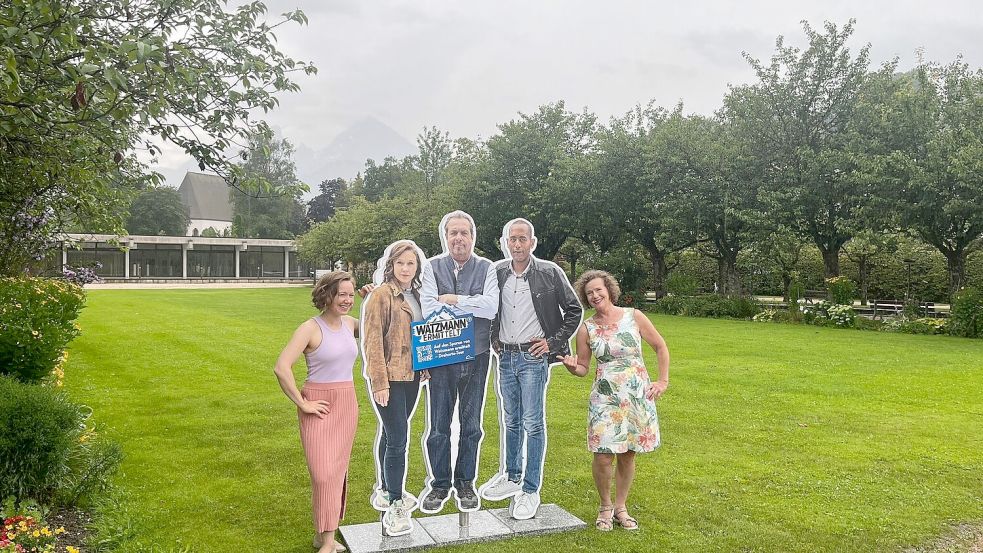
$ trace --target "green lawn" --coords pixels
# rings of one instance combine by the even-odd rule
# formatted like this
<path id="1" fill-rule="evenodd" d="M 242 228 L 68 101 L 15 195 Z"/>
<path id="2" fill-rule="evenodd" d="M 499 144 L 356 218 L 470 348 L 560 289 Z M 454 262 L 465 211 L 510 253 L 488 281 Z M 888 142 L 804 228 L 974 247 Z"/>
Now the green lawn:
<path id="1" fill-rule="evenodd" d="M 983 341 L 730 321 L 654 316 L 673 354 L 670 390 L 659 404 L 664 447 L 640 458 L 630 505 L 642 528 L 638 533 L 587 531 L 449 549 L 445 551 L 894 551 L 929 541 L 957 523 L 983 520 Z M 249 290 L 92 290 L 80 322 L 83 333 L 72 345 L 65 385 L 73 397 L 91 406 L 104 432 L 121 442 L 127 455 L 119 480 L 137 538 L 121 550 L 138 551 L 154 544 L 206 552 L 309 552 L 312 533 L 307 472 L 300 447 L 295 410 L 279 389 L 272 373 L 273 362 L 297 324 L 313 314 L 307 289 L 257 289 Z M 548 399 L 548 445 L 543 498 L 592 523 L 597 505 L 585 443 L 586 399 L 591 380 L 577 378 L 555 368 Z M 348 524 L 377 519 L 367 502 L 375 474 L 371 445 L 377 427 L 359 367 L 355 368 L 361 415 L 350 472 Z M 480 473 L 482 482 L 498 468 L 497 406 L 490 390 Z M 423 465 L 419 440 L 426 409 L 420 408 L 414 420 L 408 487 L 415 494 L 423 487 Z"/>

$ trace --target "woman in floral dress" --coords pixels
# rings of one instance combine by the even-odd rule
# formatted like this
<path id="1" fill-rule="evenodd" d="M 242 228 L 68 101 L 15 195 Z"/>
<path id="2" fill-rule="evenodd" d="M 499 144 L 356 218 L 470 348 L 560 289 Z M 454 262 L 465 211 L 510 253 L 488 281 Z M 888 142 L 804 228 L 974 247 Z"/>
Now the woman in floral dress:
<path id="1" fill-rule="evenodd" d="M 600 499 L 600 509 L 595 525 L 598 530 L 609 531 L 615 523 L 627 530 L 636 530 L 639 524 L 627 511 L 626 502 L 635 471 L 635 453 L 652 451 L 661 444 L 655 402 L 667 390 L 670 358 L 666 343 L 646 315 L 633 309 L 615 306 L 620 290 L 617 282 L 607 271 L 586 271 L 574 285 L 582 302 L 594 308 L 597 313 L 582 324 L 577 333 L 577 354 L 562 358 L 563 363 L 572 374 L 583 377 L 587 374 L 592 353 L 597 360 L 597 372 L 589 402 L 588 448 L 594 455 L 592 471 Z M 651 382 L 642 357 L 642 343 L 644 339 L 657 353 L 659 379 Z M 612 504 L 610 492 L 612 474 L 615 478 L 616 494 Z"/>

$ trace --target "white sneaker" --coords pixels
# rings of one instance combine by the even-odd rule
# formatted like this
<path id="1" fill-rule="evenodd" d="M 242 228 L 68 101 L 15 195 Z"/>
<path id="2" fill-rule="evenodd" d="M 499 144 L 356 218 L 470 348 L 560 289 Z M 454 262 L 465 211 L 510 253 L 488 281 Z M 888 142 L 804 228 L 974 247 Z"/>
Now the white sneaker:
<path id="1" fill-rule="evenodd" d="M 535 517 L 541 504 L 539 491 L 529 494 L 522 492 L 516 496 L 510 509 L 510 513 L 513 518 L 519 520 L 527 520 Z"/>
<path id="2" fill-rule="evenodd" d="M 479 490 L 481 497 L 491 501 L 495 501 L 507 499 L 521 493 L 522 488 L 520 482 L 513 482 L 509 480 L 507 474 L 498 474 L 482 486 Z"/>
<path id="3" fill-rule="evenodd" d="M 388 497 L 388 493 L 380 488 L 376 488 L 373 492 L 370 501 L 374 509 L 381 512 L 385 512 L 389 508 L 390 504 Z M 409 493 L 404 491 L 402 498 L 407 512 L 411 512 L 416 508 L 418 501 L 416 497 Z"/>
<path id="4" fill-rule="evenodd" d="M 412 524 L 409 515 L 404 506 L 404 500 L 397 500 L 392 503 L 383 516 L 382 523 L 384 533 L 388 536 L 401 536 L 412 532 Z"/>
<path id="5" fill-rule="evenodd" d="M 390 504 L 388 497 L 388 493 L 380 488 L 378 487 L 374 489 L 370 499 L 370 503 L 375 510 L 384 512 L 389 508 Z"/>

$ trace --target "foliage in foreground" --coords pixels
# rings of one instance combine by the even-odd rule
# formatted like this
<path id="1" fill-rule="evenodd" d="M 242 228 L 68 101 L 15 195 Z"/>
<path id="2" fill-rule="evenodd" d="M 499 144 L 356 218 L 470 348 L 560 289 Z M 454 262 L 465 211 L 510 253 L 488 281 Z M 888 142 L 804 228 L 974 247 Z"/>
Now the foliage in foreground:
<path id="1" fill-rule="evenodd" d="M 953 335 L 972 338 L 983 337 L 983 293 L 974 288 L 964 288 L 956 294 L 951 305 L 950 318 L 948 326 L 949 333 Z"/>
<path id="2" fill-rule="evenodd" d="M 123 459 L 120 445 L 98 437 L 88 422 L 87 409 L 69 400 L 63 392 L 50 387 L 21 383 L 9 377 L 0 376 L 0 428 L 4 429 L 0 436 L 0 497 L 13 497 L 16 501 L 33 500 L 45 505 L 79 505 L 97 497 L 107 489 L 110 478 Z"/>
<path id="3" fill-rule="evenodd" d="M 61 379 L 60 367 L 64 360 L 66 347 L 80 332 L 75 322 L 84 304 L 85 296 L 81 287 L 62 280 L 31 277 L 0 277 L 0 375 L 12 375 L 26 382 L 39 382 L 53 372 L 56 380 Z"/>
<path id="4" fill-rule="evenodd" d="M 292 72 L 314 73 L 314 67 L 287 57 L 276 46 L 274 31 L 286 22 L 306 23 L 306 18 L 300 10 L 284 14 L 279 21 L 268 21 L 263 2 L 247 2 L 231 7 L 223 0 L 174 0 L 166 3 L 38 0 L 15 0 L 0 3 L 0 27 L 5 32 L 0 51 L 0 209 L 0 274 L 20 274 L 35 253 L 57 233 L 82 226 L 88 231 L 121 232 L 127 199 L 134 188 L 160 183 L 161 175 L 149 172 L 162 141 L 173 143 L 198 162 L 200 168 L 212 169 L 237 185 L 242 172 L 227 155 L 252 132 L 270 133 L 268 126 L 253 119 L 255 113 L 276 108 L 278 93 L 300 90 L 291 77 Z M 269 182 L 256 185 L 269 193 Z M 141 161 L 140 149 L 151 155 Z"/>

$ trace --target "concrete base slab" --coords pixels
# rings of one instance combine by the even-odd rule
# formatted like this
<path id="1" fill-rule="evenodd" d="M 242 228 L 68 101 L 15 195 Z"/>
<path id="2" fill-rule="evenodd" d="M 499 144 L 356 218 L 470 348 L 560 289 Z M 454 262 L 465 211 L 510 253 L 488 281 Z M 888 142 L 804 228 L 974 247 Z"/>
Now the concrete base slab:
<path id="1" fill-rule="evenodd" d="M 510 517 L 507 508 L 494 509 L 489 512 L 496 517 L 516 535 L 535 535 L 578 530 L 586 528 L 586 523 L 555 504 L 546 504 L 540 506 L 536 517 L 526 520 L 517 520 Z"/>
<path id="2" fill-rule="evenodd" d="M 417 519 L 418 521 L 438 545 L 447 545 L 486 541 L 510 537 L 513 532 L 496 517 L 489 512 L 484 510 L 470 513 L 470 524 L 464 528 L 459 525 L 459 514 L 454 514 L 435 516 Z"/>
<path id="3" fill-rule="evenodd" d="M 407 535 L 395 537 L 383 536 L 381 522 L 367 523 L 362 524 L 341 526 L 339 531 L 351 553 L 371 553 L 389 551 L 413 551 L 435 546 L 436 543 L 427 531 L 419 524 L 419 520 L 412 519 L 413 531 Z"/>
<path id="4" fill-rule="evenodd" d="M 413 532 L 404 536 L 394 537 L 383 537 L 380 522 L 341 526 L 339 532 L 352 553 L 369 553 L 397 551 L 410 551 L 466 543 L 481 542 L 583 529 L 587 527 L 586 523 L 555 504 L 541 505 L 536 518 L 520 521 L 510 518 L 507 508 L 477 511 L 469 515 L 468 527 L 460 527 L 460 517 L 458 513 L 425 517 L 413 516 Z"/>

